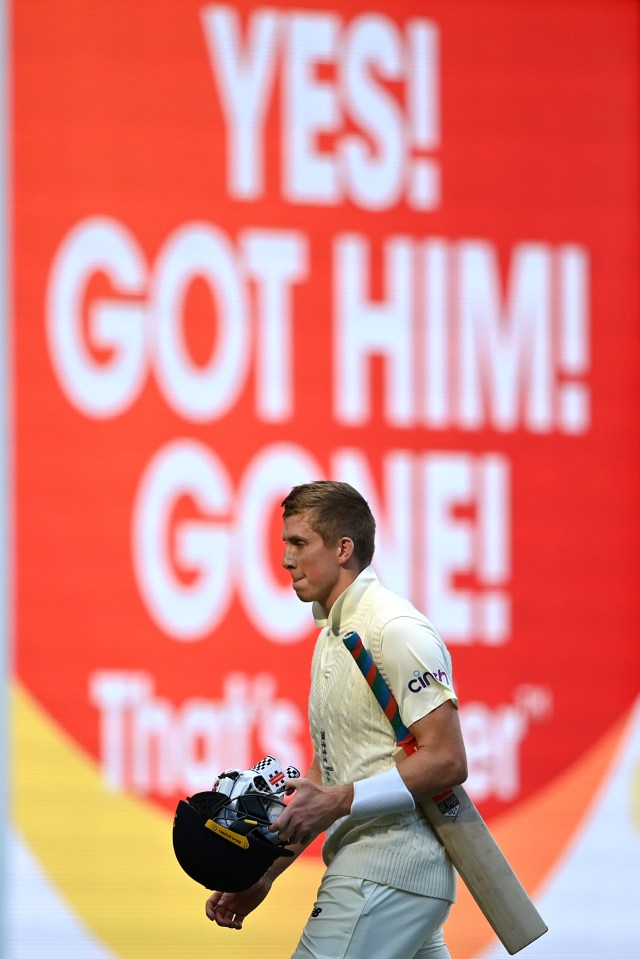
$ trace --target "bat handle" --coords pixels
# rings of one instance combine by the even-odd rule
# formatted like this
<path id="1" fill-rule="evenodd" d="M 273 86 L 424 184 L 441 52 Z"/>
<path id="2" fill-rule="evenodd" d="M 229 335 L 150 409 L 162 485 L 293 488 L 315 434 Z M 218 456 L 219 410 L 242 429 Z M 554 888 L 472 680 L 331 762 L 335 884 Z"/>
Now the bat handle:
<path id="1" fill-rule="evenodd" d="M 352 656 L 392 726 L 397 743 L 409 754 L 415 750 L 415 739 L 406 726 L 402 723 L 397 702 L 368 651 L 364 646 L 360 637 L 355 631 L 350 631 L 343 638 L 343 643 Z"/>

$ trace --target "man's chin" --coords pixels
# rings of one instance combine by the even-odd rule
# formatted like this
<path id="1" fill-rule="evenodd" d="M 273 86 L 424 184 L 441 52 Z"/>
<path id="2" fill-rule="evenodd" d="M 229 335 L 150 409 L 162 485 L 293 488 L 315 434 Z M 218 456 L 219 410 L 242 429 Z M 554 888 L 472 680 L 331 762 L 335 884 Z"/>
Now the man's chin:
<path id="1" fill-rule="evenodd" d="M 305 588 L 303 583 L 299 582 L 298 583 L 292 582 L 292 587 L 297 597 L 301 602 L 308 603 L 313 601 L 313 597 L 312 597 L 305 593 Z"/>

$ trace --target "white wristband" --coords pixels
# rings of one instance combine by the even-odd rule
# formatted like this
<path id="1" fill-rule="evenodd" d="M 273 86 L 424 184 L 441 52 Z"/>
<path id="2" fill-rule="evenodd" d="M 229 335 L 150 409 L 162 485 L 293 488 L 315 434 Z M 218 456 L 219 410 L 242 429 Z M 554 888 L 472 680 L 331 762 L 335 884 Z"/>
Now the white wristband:
<path id="1" fill-rule="evenodd" d="M 351 808 L 351 815 L 357 818 L 367 818 L 392 813 L 411 811 L 415 809 L 415 801 L 403 781 L 395 765 L 384 772 L 367 779 L 359 780 L 354 783 L 354 797 Z"/>

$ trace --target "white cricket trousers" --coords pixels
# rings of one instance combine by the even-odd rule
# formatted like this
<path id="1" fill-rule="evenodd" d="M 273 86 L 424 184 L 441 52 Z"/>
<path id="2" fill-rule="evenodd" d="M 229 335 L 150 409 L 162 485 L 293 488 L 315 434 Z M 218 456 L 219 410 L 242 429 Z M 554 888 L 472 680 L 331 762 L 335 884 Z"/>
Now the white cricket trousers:
<path id="1" fill-rule="evenodd" d="M 338 876 L 324 876 L 313 911 L 305 926 L 299 943 L 291 959 L 452 959 L 443 937 L 442 926 L 452 905 L 446 900 L 423 896 L 360 879 Z"/>

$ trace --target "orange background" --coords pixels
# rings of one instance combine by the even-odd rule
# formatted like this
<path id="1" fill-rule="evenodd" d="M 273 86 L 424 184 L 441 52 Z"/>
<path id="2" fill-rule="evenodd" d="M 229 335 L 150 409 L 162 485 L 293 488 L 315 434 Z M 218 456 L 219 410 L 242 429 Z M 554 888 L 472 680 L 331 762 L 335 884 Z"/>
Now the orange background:
<path id="1" fill-rule="evenodd" d="M 12 604 L 16 683 L 35 730 L 37 717 L 86 762 L 92 790 L 106 788 L 104 726 L 90 689 L 99 673 L 146 677 L 174 723 L 195 700 L 219 707 L 237 673 L 249 684 L 267 676 L 271 702 L 289 708 L 291 747 L 304 762 L 311 758 L 304 724 L 313 623 L 292 642 L 275 643 L 241 597 L 245 550 L 263 550 L 263 563 L 284 592 L 287 578 L 279 568 L 279 502 L 292 484 L 286 475 L 268 503 L 270 539 L 238 542 L 228 569 L 229 606 L 219 623 L 194 641 L 180 642 L 151 615 L 136 574 L 132 526 L 140 484 L 153 458 L 176 442 L 191 440 L 221 463 L 233 498 L 214 520 L 229 530 L 238 520 L 246 477 L 259 459 L 286 444 L 330 474 L 339 450 L 357 450 L 364 458 L 384 529 L 390 529 L 399 492 L 384 472 L 394 450 L 411 460 L 414 482 L 410 506 L 417 532 L 407 593 L 423 599 L 421 556 L 425 505 L 418 477 L 422 464 L 443 451 L 476 462 L 489 453 L 503 457 L 510 474 L 508 595 L 512 622 L 508 643 L 493 647 L 477 638 L 450 644 L 461 705 L 478 704 L 495 716 L 528 686 L 546 696 L 544 710 L 529 718 L 518 756 L 518 782 L 510 792 L 488 791 L 480 805 L 533 892 L 544 881 L 606 772 L 608 759 L 638 692 L 639 544 L 638 443 L 640 344 L 638 329 L 638 6 L 633 2 L 473 3 L 295 5 L 299 13 L 334 12 L 343 31 L 365 12 L 376 12 L 400 35 L 411 18 L 425 18 L 438 29 L 438 137 L 428 155 L 441 177 L 440 200 L 432 210 L 415 210 L 404 196 L 381 210 L 364 209 L 348 197 L 336 204 L 293 203 L 282 188 L 285 145 L 283 55 L 275 54 L 275 80 L 264 122 L 265 190 L 251 201 L 232 195 L 226 175 L 230 133 L 208 59 L 200 3 L 19 0 L 11 5 L 10 248 L 12 307 L 14 597 Z M 505 315 L 519 244 L 537 244 L 554 253 L 568 245 L 585 251 L 588 263 L 588 359 L 583 378 L 591 402 L 588 429 L 571 436 L 556 428 L 535 435 L 520 418 L 512 430 L 393 424 L 387 412 L 388 368 L 379 356 L 371 362 L 370 414 L 360 427 L 346 424 L 336 415 L 337 241 L 347 233 L 359 236 L 370 250 L 370 297 L 381 302 L 391 295 L 383 276 L 385 243 L 398 236 L 415 245 L 441 239 L 454 261 L 464 242 L 483 241 L 495 252 Z M 102 298 L 145 307 L 162 250 L 177 230 L 197 222 L 220 232 L 237 254 L 247 231 L 293 231 L 306 246 L 306 275 L 291 287 L 291 372 L 292 413 L 272 423 L 258 416 L 258 289 L 248 281 L 247 373 L 226 413 L 194 423 L 168 403 L 154 366 L 152 313 L 142 388 L 117 416 L 92 418 L 71 402 L 61 383 L 46 333 L 54 262 L 71 231 L 93 217 L 107 218 L 130 235 L 144 261 L 144 282 L 125 297 L 100 270 L 83 289 L 77 319 L 81 339 L 96 368 L 107 368 L 115 356 L 92 341 L 92 310 Z M 64 882 L 56 872 L 56 859 L 23 807 L 17 818 L 54 886 L 61 886 L 86 925 L 121 955 L 142 955 L 134 924 L 114 935 L 91 901 L 76 902 L 73 848 Z M 188 289 L 180 325 L 193 367 L 202 369 L 220 347 L 219 303 L 200 277 Z M 128 766 L 117 795 L 169 831 L 171 811 L 190 785 L 180 778 L 164 788 L 156 766 L 143 787 Z M 200 573 L 180 565 L 178 541 L 184 520 L 212 520 L 194 497 L 184 496 L 172 512 L 166 551 L 176 579 L 188 587 Z M 27 737 L 16 756 L 18 783 L 56 778 L 56 772 Z M 213 747 L 202 737 L 192 743 L 195 764 L 233 756 L 234 738 L 222 724 Z M 318 137 L 317 153 L 334 158 L 345 135 L 359 126 L 345 109 L 337 128 Z M 450 921 L 457 955 L 474 955 L 486 942 L 467 919 L 465 935 Z M 277 747 L 254 716 L 246 749 L 252 762 Z M 340 59 L 319 66 L 317 76 L 329 85 L 339 83 Z M 258 5 L 236 4 L 245 42 Z M 400 82 L 385 85 L 403 112 L 408 94 Z M 453 589 L 480 588 L 463 568 Z M 545 837 L 539 859 L 522 833 Z M 553 817 L 569 801 L 576 805 L 576 817 Z M 293 7 L 273 6 L 284 23 Z M 311 890 L 320 866 L 311 856 Z M 475 520 L 463 502 L 456 515 Z"/>

